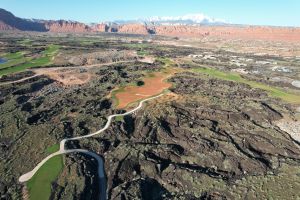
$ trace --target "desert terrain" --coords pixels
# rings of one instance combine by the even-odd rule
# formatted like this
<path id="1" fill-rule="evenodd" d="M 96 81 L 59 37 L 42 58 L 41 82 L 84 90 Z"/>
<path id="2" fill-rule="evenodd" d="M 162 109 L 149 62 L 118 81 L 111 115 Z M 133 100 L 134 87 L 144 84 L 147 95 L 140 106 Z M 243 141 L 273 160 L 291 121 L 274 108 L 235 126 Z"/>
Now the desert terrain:
<path id="1" fill-rule="evenodd" d="M 0 77 L 0 139 L 1 143 L 0 178 L 0 196 L 4 199 L 104 199 L 103 194 L 108 199 L 277 199 L 296 199 L 300 197 L 300 140 L 299 136 L 300 106 L 300 43 L 293 38 L 276 42 L 265 40 L 263 34 L 260 38 L 234 39 L 229 36 L 221 40 L 212 35 L 204 38 L 177 38 L 165 36 L 95 33 L 80 34 L 40 32 L 12 32 L 0 34 Z M 35 172 L 31 171 L 49 155 L 54 156 L 41 164 Z"/>

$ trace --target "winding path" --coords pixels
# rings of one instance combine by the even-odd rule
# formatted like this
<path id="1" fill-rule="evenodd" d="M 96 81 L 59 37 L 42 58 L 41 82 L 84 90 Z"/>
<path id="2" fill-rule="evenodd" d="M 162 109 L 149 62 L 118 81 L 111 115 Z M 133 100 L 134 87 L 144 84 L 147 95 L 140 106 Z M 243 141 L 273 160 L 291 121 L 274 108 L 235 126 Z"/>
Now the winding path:
<path id="1" fill-rule="evenodd" d="M 5 82 L 0 83 L 0 86 L 5 85 L 16 83 L 24 82 L 24 81 L 34 78 L 41 75 L 38 74 L 36 74 L 29 77 L 26 77 L 18 80 Z"/>
<path id="2" fill-rule="evenodd" d="M 103 158 L 98 155 L 97 154 L 84 149 L 69 149 L 69 150 L 65 148 L 65 144 L 67 141 L 78 140 L 85 138 L 92 137 L 101 133 L 108 129 L 114 117 L 123 116 L 129 115 L 142 108 L 144 102 L 149 101 L 162 96 L 164 94 L 159 94 L 161 95 L 154 96 L 140 101 L 138 106 L 132 110 L 122 114 L 118 114 L 110 115 L 107 120 L 107 122 L 103 128 L 94 133 L 82 136 L 75 137 L 73 138 L 69 138 L 63 139 L 60 143 L 60 149 L 56 152 L 51 154 L 44 159 L 31 171 L 19 177 L 19 182 L 23 183 L 31 179 L 40 168 L 41 167 L 50 159 L 55 156 L 63 154 L 74 153 L 76 152 L 85 154 L 95 158 L 97 160 L 98 164 L 98 174 L 100 186 L 100 200 L 105 200 L 107 196 L 106 193 L 106 181 L 104 169 Z"/>
<path id="3" fill-rule="evenodd" d="M 28 71 L 38 72 L 42 70 L 53 70 L 53 71 L 57 70 L 74 69 L 83 68 L 81 69 L 89 68 L 105 66 L 116 64 L 127 63 L 135 62 L 137 60 L 127 60 L 129 61 L 124 60 L 126 61 L 121 61 L 113 62 L 98 64 L 85 65 L 79 66 L 61 67 L 50 67 L 32 68 L 25 70 Z M 27 77 L 17 80 L 14 81 L 0 82 L 0 86 L 5 85 L 11 84 L 18 83 L 34 78 L 38 76 L 45 75 L 44 73 L 37 73 L 37 74 Z"/>

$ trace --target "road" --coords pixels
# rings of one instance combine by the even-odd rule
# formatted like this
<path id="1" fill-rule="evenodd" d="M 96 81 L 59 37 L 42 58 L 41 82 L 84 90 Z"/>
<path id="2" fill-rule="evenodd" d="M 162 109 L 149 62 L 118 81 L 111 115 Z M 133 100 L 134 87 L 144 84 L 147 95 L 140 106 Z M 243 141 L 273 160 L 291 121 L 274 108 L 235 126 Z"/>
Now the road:
<path id="1" fill-rule="evenodd" d="M 35 74 L 35 75 L 28 77 L 20 79 L 19 80 L 6 82 L 0 83 L 0 86 L 5 85 L 16 83 L 18 83 L 31 79 L 41 75 L 37 74 Z"/>
<path id="2" fill-rule="evenodd" d="M 99 130 L 94 133 L 82 136 L 75 137 L 73 138 L 69 138 L 63 139 L 60 143 L 60 149 L 56 152 L 51 154 L 45 158 L 31 171 L 19 177 L 19 182 L 23 183 L 31 179 L 42 166 L 50 159 L 55 156 L 63 154 L 76 153 L 82 153 L 90 156 L 95 158 L 97 160 L 98 164 L 98 174 L 100 186 L 100 200 L 104 200 L 107 198 L 106 189 L 106 180 L 103 161 L 103 158 L 98 155 L 97 154 L 84 149 L 67 149 L 65 148 L 65 144 L 67 141 L 78 140 L 85 138 L 92 137 L 101 133 L 108 129 L 114 117 L 123 116 L 129 115 L 140 109 L 146 101 L 149 101 L 162 96 L 164 94 L 159 94 L 161 95 L 154 96 L 143 100 L 139 102 L 139 105 L 135 108 L 125 113 L 121 114 L 117 114 L 111 115 L 109 116 L 105 125 L 104 128 L 103 128 Z"/>
<path id="3" fill-rule="evenodd" d="M 106 63 L 99 64 L 85 65 L 81 66 L 63 67 L 46 67 L 36 68 L 28 69 L 28 71 L 32 71 L 36 73 L 35 75 L 28 77 L 23 78 L 15 81 L 4 82 L 0 83 L 0 86 L 5 85 L 11 84 L 18 83 L 34 78 L 38 76 L 44 75 L 43 72 L 44 71 L 48 71 L 46 70 L 52 71 L 66 69 L 70 69 L 87 68 L 98 67 L 110 65 L 116 64 L 127 63 L 135 62 L 137 60 L 131 60 L 127 61 L 121 61 Z"/>

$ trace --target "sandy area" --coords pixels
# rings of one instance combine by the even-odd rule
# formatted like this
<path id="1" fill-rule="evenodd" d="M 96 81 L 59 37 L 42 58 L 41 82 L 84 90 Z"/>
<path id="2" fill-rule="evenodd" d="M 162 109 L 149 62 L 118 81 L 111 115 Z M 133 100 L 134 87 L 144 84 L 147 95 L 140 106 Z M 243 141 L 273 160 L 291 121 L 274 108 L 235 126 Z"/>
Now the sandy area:
<path id="1" fill-rule="evenodd" d="M 283 119 L 278 121 L 276 124 L 280 129 L 290 134 L 292 138 L 300 142 L 300 121 L 294 121 L 290 119 L 286 118 Z"/>
<path id="2" fill-rule="evenodd" d="M 57 81 L 67 86 L 74 85 L 81 85 L 86 83 L 90 80 L 92 75 L 87 71 L 80 71 L 80 69 L 53 69 L 49 68 L 45 69 L 41 68 L 34 71 L 39 75 L 45 75 L 56 81 Z"/>
<path id="3" fill-rule="evenodd" d="M 138 60 L 139 61 L 144 63 L 148 63 L 151 64 L 155 62 L 155 58 L 150 56 L 145 56 L 145 57 Z"/>
<path id="4" fill-rule="evenodd" d="M 238 69 L 234 69 L 230 71 L 235 72 L 241 74 L 248 74 L 249 73 L 246 69 L 240 68 L 236 68 Z"/>
<path id="5" fill-rule="evenodd" d="M 294 86 L 300 88 L 300 81 L 293 81 L 292 84 Z"/>
<path id="6" fill-rule="evenodd" d="M 142 86 L 129 86 L 125 87 L 122 91 L 117 93 L 116 96 L 119 102 L 118 107 L 119 109 L 127 107 L 130 103 L 143 99 L 146 97 L 149 97 L 160 93 L 164 90 L 170 87 L 171 87 L 171 83 L 166 82 L 165 79 L 167 79 L 170 75 L 170 73 L 155 72 L 151 76 L 147 77 L 143 80 L 145 84 Z"/>

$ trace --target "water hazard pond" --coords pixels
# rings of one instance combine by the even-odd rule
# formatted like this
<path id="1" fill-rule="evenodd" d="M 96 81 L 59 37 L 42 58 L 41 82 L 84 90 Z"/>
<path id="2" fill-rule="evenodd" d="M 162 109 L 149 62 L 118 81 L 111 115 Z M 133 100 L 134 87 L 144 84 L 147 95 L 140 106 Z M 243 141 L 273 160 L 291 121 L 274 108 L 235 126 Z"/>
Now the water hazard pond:
<path id="1" fill-rule="evenodd" d="M 8 61 L 6 59 L 2 58 L 0 58 L 0 64 L 6 63 Z"/>

